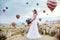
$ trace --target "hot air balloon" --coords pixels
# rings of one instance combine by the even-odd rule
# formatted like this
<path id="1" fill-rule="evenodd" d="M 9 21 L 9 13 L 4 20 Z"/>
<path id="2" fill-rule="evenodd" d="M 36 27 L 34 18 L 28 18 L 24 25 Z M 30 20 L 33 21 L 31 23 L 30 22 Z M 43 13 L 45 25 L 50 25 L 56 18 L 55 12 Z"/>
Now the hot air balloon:
<path id="1" fill-rule="evenodd" d="M 56 0 L 48 0 L 47 2 L 47 6 L 51 11 L 51 12 L 56 8 L 57 4 Z"/>
<path id="2" fill-rule="evenodd" d="M 25 3 L 28 4 L 28 2 Z"/>
<path id="3" fill-rule="evenodd" d="M 7 10 L 4 9 L 1 11 L 5 12 Z"/>
<path id="4" fill-rule="evenodd" d="M 20 17 L 19 13 L 18 15 L 17 13 L 16 18 L 19 19 Z"/>
<path id="5" fill-rule="evenodd" d="M 39 4 L 40 3 L 35 4 L 38 6 Z"/>
<path id="6" fill-rule="evenodd" d="M 8 7 L 5 8 L 8 9 Z"/>
<path id="7" fill-rule="evenodd" d="M 13 22 L 10 24 L 14 27 L 17 25 L 15 24 L 17 23 Z"/>
<path id="8" fill-rule="evenodd" d="M 47 11 L 43 10 L 43 14 L 44 13 Z"/>
<path id="9" fill-rule="evenodd" d="M 48 14 L 47 13 L 47 15 L 48 15 Z"/>
<path id="10" fill-rule="evenodd" d="M 43 20 L 41 19 L 43 18 L 39 18 L 39 21 Z"/>

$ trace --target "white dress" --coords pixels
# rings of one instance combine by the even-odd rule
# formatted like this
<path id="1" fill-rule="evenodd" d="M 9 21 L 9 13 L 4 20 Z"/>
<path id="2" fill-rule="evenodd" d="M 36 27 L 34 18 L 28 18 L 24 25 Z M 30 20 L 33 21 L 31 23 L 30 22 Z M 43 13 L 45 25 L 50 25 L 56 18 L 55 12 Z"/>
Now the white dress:
<path id="1" fill-rule="evenodd" d="M 31 24 L 30 28 L 27 34 L 27 38 L 31 39 L 35 39 L 43 37 L 39 34 L 38 29 L 37 23 L 38 21 L 38 16 Z"/>

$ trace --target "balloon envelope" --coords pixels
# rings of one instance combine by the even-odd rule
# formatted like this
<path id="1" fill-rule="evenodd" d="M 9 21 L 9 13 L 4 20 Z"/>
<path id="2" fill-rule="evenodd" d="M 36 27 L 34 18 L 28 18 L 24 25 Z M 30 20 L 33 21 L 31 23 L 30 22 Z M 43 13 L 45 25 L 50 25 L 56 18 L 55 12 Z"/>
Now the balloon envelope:
<path id="1" fill-rule="evenodd" d="M 8 9 L 8 7 L 5 8 Z"/>
<path id="2" fill-rule="evenodd" d="M 10 24 L 15 27 L 17 25 L 15 24 L 17 23 L 13 22 Z"/>
<path id="3" fill-rule="evenodd" d="M 47 15 L 48 15 L 48 14 L 47 13 Z"/>
<path id="4" fill-rule="evenodd" d="M 47 11 L 43 10 L 43 14 L 44 13 Z"/>
<path id="5" fill-rule="evenodd" d="M 43 19 L 39 18 L 39 22 L 40 21 Z"/>
<path id="6" fill-rule="evenodd" d="M 25 3 L 28 4 L 28 2 Z"/>
<path id="7" fill-rule="evenodd" d="M 1 11 L 5 12 L 7 10 L 4 9 Z"/>
<path id="8" fill-rule="evenodd" d="M 51 12 L 56 8 L 57 4 L 56 0 L 48 0 L 47 2 L 47 6 L 50 10 Z"/>
<path id="9" fill-rule="evenodd" d="M 35 4 L 38 6 L 39 4 L 40 3 Z"/>
<path id="10" fill-rule="evenodd" d="M 19 19 L 20 17 L 19 13 L 18 15 L 17 13 L 16 18 Z"/>

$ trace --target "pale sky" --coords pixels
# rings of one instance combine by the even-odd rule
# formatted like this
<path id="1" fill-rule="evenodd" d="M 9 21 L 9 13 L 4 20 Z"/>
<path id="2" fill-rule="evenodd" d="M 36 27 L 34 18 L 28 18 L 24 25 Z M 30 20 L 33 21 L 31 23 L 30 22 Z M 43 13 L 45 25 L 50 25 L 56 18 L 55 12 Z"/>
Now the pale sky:
<path id="1" fill-rule="evenodd" d="M 60 0 L 59 1 L 57 0 L 58 4 L 57 2 L 57 6 L 52 13 L 51 11 L 50 11 L 46 4 L 47 2 L 47 0 L 0 0 L 0 23 L 4 23 L 9 24 L 12 22 L 16 22 L 17 24 L 24 23 L 26 22 L 24 21 L 28 18 L 30 18 L 34 15 L 32 15 L 32 10 L 35 9 L 37 10 L 39 15 L 38 16 L 43 19 L 42 22 L 44 22 L 44 18 L 48 18 L 46 19 L 51 20 L 49 18 L 49 16 L 52 20 L 54 16 L 55 17 L 59 17 L 60 15 L 60 1 L 59 3 Z M 20 14 L 21 18 L 20 16 L 20 19 L 17 20 L 15 16 L 17 15 L 15 14 Z M 2 11 L 2 9 L 5 9 L 6 5 L 8 8 L 4 14 Z M 41 11 L 46 10 L 46 13 L 44 14 L 43 12 Z M 40 3 L 39 4 L 37 7 L 36 3 Z M 28 2 L 28 5 L 25 3 Z M 60 19 L 58 18 L 54 18 L 55 19 Z M 45 15 L 47 14 L 48 12 L 48 15 Z"/>

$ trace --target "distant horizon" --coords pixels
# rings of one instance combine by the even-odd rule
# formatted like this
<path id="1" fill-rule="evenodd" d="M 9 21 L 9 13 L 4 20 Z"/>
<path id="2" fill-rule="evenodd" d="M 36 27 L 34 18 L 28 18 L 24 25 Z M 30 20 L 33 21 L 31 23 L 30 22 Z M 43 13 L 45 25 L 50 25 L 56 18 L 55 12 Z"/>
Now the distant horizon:
<path id="1" fill-rule="evenodd" d="M 45 20 L 49 19 L 48 22 L 51 21 L 60 21 L 59 17 L 60 18 L 60 16 L 58 17 L 50 17 L 46 18 L 48 17 L 44 18 Z M 1 24 L 5 24 L 3 25 L 7 24 L 5 25 L 11 25 L 11 23 L 0 23 Z M 24 22 L 20 23 L 15 23 L 18 25 L 20 25 Z M 43 24 L 47 21 L 45 21 L 41 24 Z M 24 24 L 26 24 L 25 22 Z"/>

